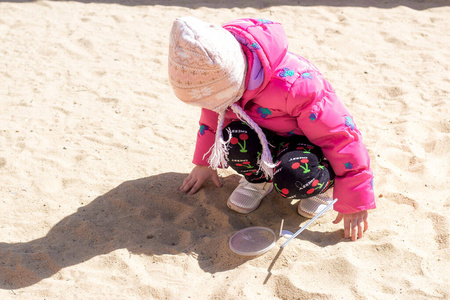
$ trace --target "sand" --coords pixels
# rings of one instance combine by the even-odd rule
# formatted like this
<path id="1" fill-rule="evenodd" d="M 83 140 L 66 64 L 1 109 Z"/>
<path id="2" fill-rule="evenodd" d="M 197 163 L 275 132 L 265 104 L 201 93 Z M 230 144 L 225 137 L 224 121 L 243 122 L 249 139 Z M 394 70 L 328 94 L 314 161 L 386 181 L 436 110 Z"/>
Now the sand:
<path id="1" fill-rule="evenodd" d="M 446 1 L 322 1 L 121 1 L 6 1 L 0 3 L 0 175 L 0 299 L 449 299 L 450 135 L 449 77 L 450 9 Z M 248 215 L 237 214 L 227 208 L 226 200 L 240 178 L 229 169 L 219 172 L 225 185 L 220 189 L 209 183 L 193 197 L 176 191 L 193 166 L 191 162 L 198 125 L 199 109 L 184 104 L 174 97 L 167 78 L 168 38 L 173 18 L 190 15 L 219 24 L 241 17 L 265 18 L 283 23 L 288 34 L 291 50 L 313 61 L 330 81 L 354 116 L 368 148 L 375 177 L 375 190 L 378 208 L 370 212 L 370 227 L 363 238 L 354 243 L 344 239 L 342 224 L 332 225 L 335 213 L 325 215 L 282 250 L 278 247 L 286 240 L 281 237 L 272 250 L 258 257 L 238 256 L 229 250 L 228 241 L 234 232 L 249 226 L 266 226 L 277 232 L 284 218 L 284 229 L 295 231 L 308 221 L 296 214 L 296 201 L 287 202 L 275 193 L 269 195 L 258 210 Z"/>

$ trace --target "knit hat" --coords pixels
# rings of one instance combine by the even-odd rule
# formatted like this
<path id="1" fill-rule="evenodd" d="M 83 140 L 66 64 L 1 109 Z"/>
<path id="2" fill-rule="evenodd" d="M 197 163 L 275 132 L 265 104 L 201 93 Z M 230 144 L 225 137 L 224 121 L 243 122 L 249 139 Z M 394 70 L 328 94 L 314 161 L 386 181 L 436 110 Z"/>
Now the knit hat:
<path id="1" fill-rule="evenodd" d="M 170 82 L 177 97 L 184 102 L 219 112 L 226 108 L 241 97 L 245 89 L 246 59 L 240 45 L 231 33 L 219 26 L 207 23 L 193 17 L 184 17 L 175 19 L 170 36 L 169 51 L 169 76 Z"/>
<path id="2" fill-rule="evenodd" d="M 211 154 L 208 160 L 211 167 L 215 169 L 219 166 L 226 166 L 228 158 L 228 145 L 230 140 L 224 142 L 222 132 L 226 109 L 230 106 L 238 117 L 255 130 L 260 138 L 263 149 L 259 165 L 260 169 L 264 172 L 267 177 L 271 177 L 274 166 L 266 138 L 260 127 L 252 120 L 236 102 L 242 97 L 245 89 L 245 81 L 247 65 L 247 59 L 239 43 L 230 32 L 219 26 L 208 23 L 193 17 L 184 17 L 175 19 L 170 35 L 168 71 L 170 82 L 176 96 L 183 102 L 215 111 L 219 114 L 218 123 L 214 145 L 210 149 Z"/>

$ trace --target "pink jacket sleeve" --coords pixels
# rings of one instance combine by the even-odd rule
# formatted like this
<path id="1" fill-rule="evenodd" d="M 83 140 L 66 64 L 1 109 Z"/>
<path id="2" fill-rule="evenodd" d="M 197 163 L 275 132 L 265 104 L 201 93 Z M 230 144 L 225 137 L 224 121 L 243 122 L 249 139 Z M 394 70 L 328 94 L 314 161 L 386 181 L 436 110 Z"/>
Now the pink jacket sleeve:
<path id="1" fill-rule="evenodd" d="M 193 160 L 192 162 L 196 165 L 203 165 L 207 166 L 209 165 L 207 161 L 209 157 L 209 153 L 208 152 L 214 143 L 215 137 L 216 127 L 217 129 L 218 114 L 210 110 L 203 108 L 201 113 L 200 122 L 199 120 L 200 128 L 197 134 L 197 140 Z M 207 155 L 204 154 L 208 153 Z"/>
<path id="2" fill-rule="evenodd" d="M 370 166 L 369 156 L 361 135 L 354 122 L 352 117 L 342 101 L 337 96 L 329 83 L 322 78 L 313 77 L 311 81 L 300 78 L 292 85 L 287 101 L 288 111 L 297 118 L 298 125 L 311 142 L 321 147 L 325 156 L 329 161 L 336 174 L 333 198 L 339 198 L 334 207 L 336 211 L 346 214 L 376 208 L 372 183 L 373 175 Z"/>

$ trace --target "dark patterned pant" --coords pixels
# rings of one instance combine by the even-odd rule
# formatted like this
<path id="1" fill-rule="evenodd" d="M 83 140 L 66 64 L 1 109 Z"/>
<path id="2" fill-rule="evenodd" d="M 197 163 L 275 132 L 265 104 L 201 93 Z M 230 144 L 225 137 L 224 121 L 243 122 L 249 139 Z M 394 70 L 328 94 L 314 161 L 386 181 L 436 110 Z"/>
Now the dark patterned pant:
<path id="1" fill-rule="evenodd" d="M 311 197 L 324 192 L 333 186 L 335 174 L 319 147 L 313 144 L 304 136 L 300 136 L 296 135 L 285 137 L 278 136 L 270 131 L 263 129 L 269 143 L 272 147 L 271 148 L 273 160 L 276 164 L 274 171 L 273 182 L 276 190 L 282 197 L 301 199 Z M 223 129 L 223 136 L 226 141 L 229 137 L 228 131 L 231 130 L 231 136 L 229 152 L 229 166 L 238 173 L 243 175 L 249 182 L 256 183 L 268 181 L 262 172 L 258 172 L 258 167 L 257 162 L 263 150 L 256 132 L 245 123 L 240 121 L 236 121 L 231 123 Z"/>

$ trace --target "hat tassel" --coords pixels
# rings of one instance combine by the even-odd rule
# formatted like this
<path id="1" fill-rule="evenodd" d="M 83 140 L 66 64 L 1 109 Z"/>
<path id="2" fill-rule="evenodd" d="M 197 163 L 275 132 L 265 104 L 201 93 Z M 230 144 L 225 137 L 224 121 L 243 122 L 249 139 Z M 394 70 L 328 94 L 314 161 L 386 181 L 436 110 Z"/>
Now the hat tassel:
<path id="1" fill-rule="evenodd" d="M 205 155 L 205 156 L 210 152 L 212 153 L 208 159 L 208 162 L 211 168 L 215 170 L 219 167 L 227 167 L 228 155 L 229 151 L 228 150 L 228 146 L 231 139 L 231 132 L 229 132 L 229 137 L 227 141 L 224 140 L 222 132 L 225 115 L 225 110 L 219 113 L 218 124 L 215 137 L 215 141 L 213 145 Z"/>
<path id="2" fill-rule="evenodd" d="M 262 147 L 262 154 L 258 161 L 259 169 L 269 179 L 273 177 L 273 168 L 276 166 L 273 162 L 267 139 L 261 128 L 250 118 L 240 106 L 235 103 L 231 104 L 232 109 L 240 119 L 248 124 L 257 134 L 260 140 Z M 229 137 L 227 141 L 224 142 L 222 132 L 225 115 L 225 111 L 219 112 L 218 124 L 215 139 L 215 143 L 207 153 L 211 152 L 208 162 L 213 170 L 217 169 L 219 166 L 226 167 L 228 159 L 228 146 L 231 139 L 231 132 L 229 132 Z"/>
<path id="3" fill-rule="evenodd" d="M 267 139 L 264 133 L 258 124 L 255 123 L 245 112 L 237 103 L 233 103 L 231 107 L 232 109 L 240 119 L 248 124 L 257 134 L 260 140 L 262 147 L 262 152 L 261 156 L 258 161 L 259 171 L 263 171 L 267 179 L 273 178 L 273 169 L 275 168 L 275 164 L 273 162 L 272 157 Z"/>

